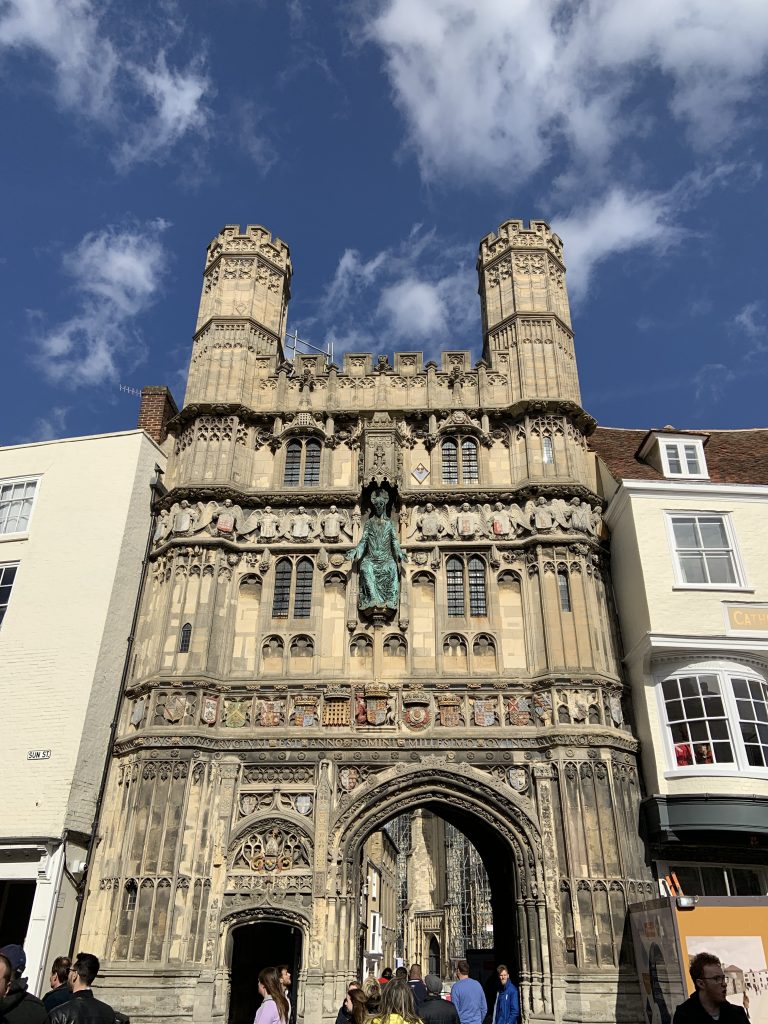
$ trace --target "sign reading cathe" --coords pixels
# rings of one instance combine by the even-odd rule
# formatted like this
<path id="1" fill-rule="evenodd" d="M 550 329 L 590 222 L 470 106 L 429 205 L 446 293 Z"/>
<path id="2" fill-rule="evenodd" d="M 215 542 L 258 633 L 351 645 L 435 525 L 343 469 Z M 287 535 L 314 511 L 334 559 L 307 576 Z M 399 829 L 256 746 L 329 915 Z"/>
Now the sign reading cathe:
<path id="1" fill-rule="evenodd" d="M 46 760 L 51 758 L 51 749 L 37 749 L 27 751 L 27 760 L 33 761 L 42 760 Z"/>
<path id="2" fill-rule="evenodd" d="M 728 632 L 735 632 L 768 633 L 768 604 L 725 604 Z"/>

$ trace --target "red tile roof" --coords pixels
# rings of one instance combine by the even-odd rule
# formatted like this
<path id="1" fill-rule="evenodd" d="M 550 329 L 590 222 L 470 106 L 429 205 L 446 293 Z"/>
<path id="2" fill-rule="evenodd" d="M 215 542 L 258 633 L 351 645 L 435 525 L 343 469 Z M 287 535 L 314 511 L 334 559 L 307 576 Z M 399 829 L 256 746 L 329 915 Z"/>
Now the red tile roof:
<path id="1" fill-rule="evenodd" d="M 638 459 L 637 453 L 649 432 L 663 432 L 673 434 L 688 434 L 704 439 L 704 452 L 710 481 L 718 483 L 755 484 L 768 485 L 768 427 L 738 430 L 681 430 L 668 427 L 645 430 L 603 427 L 597 427 L 588 440 L 591 449 L 599 455 L 615 478 L 659 480 L 666 479 L 654 467 Z"/>

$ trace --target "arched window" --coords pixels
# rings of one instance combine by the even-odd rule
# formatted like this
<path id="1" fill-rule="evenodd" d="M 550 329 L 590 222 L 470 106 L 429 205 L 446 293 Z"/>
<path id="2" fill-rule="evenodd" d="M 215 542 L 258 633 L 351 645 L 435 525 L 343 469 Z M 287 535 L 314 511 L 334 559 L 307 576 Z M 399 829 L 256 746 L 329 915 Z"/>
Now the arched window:
<path id="1" fill-rule="evenodd" d="M 296 583 L 294 599 L 294 618 L 310 618 L 311 610 L 313 566 L 311 560 L 305 558 L 298 561 L 296 576 Z"/>
<path id="2" fill-rule="evenodd" d="M 485 567 L 483 560 L 477 556 L 471 556 L 468 563 L 470 615 L 487 616 L 487 601 Z"/>
<path id="3" fill-rule="evenodd" d="M 319 440 L 312 438 L 304 442 L 295 438 L 286 444 L 283 485 L 287 487 L 312 486 L 319 484 L 320 476 L 321 446 Z"/>
<path id="4" fill-rule="evenodd" d="M 554 453 L 552 437 L 545 433 L 542 437 L 542 460 L 544 464 L 554 464 Z"/>
<path id="5" fill-rule="evenodd" d="M 192 631 L 192 625 L 187 622 L 182 627 L 180 631 L 178 653 L 186 653 L 189 651 L 190 647 Z"/>
<path id="6" fill-rule="evenodd" d="M 469 484 L 478 483 L 479 479 L 478 462 L 478 448 L 477 441 L 473 438 L 464 438 L 460 440 L 453 438 L 447 438 L 442 442 L 441 449 L 442 478 L 443 484 Z"/>
<path id="7" fill-rule="evenodd" d="M 477 555 L 469 556 L 465 564 L 465 557 L 453 555 L 448 558 L 446 566 L 448 616 L 465 616 L 467 607 L 471 616 L 487 616 L 487 594 L 485 562 Z"/>
<path id="8" fill-rule="evenodd" d="M 278 561 L 276 565 L 272 615 L 277 618 L 288 616 L 290 605 L 290 595 L 292 572 L 292 564 L 290 559 L 284 558 Z"/>
<path id="9" fill-rule="evenodd" d="M 564 567 L 557 570 L 557 579 L 561 610 L 565 612 L 571 612 L 572 610 L 569 582 L 567 571 Z"/>
<path id="10" fill-rule="evenodd" d="M 463 560 L 455 556 L 451 556 L 446 563 L 448 616 L 465 616 L 465 606 L 464 565 Z"/>
<path id="11" fill-rule="evenodd" d="M 307 558 L 300 559 L 297 565 L 294 580 L 293 564 L 290 558 L 281 558 L 276 565 L 272 615 L 276 618 L 285 618 L 289 616 L 292 597 L 293 599 L 293 618 L 307 618 L 311 616 L 313 566 L 312 561 Z"/>

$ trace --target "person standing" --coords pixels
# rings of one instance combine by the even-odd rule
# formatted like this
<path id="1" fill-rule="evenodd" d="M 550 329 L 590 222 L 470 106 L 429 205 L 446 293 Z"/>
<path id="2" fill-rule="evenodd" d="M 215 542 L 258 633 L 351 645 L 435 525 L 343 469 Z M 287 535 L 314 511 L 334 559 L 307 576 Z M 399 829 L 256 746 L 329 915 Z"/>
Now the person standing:
<path id="1" fill-rule="evenodd" d="M 9 965 L 10 971 L 4 994 L 0 1001 L 0 1020 L 7 1024 L 47 1024 L 48 1014 L 41 1000 L 27 991 L 27 980 L 22 977 L 26 964 L 26 956 L 22 946 L 15 944 L 10 944 L 0 948 L 0 954 Z"/>
<path id="2" fill-rule="evenodd" d="M 749 1019 L 744 1009 L 727 1001 L 727 981 L 720 960 L 711 953 L 701 952 L 692 958 L 689 971 L 695 990 L 689 998 L 676 1008 L 673 1019 L 673 1024 L 712 1024 L 716 1021 L 720 1024 L 747 1024 Z"/>
<path id="3" fill-rule="evenodd" d="M 427 997 L 420 1010 L 420 1016 L 423 1024 L 459 1024 L 460 1020 L 457 1010 L 453 1003 L 442 999 L 442 980 L 438 975 L 428 974 L 425 980 L 425 986 L 427 990 Z"/>
<path id="4" fill-rule="evenodd" d="M 100 967 L 99 959 L 94 955 L 80 952 L 77 956 L 69 972 L 68 983 L 72 993 L 71 999 L 51 1012 L 50 1017 L 51 1024 L 115 1024 L 116 1016 L 114 1009 L 107 1003 L 96 999 L 91 986 L 98 974 Z"/>
<path id="5" fill-rule="evenodd" d="M 484 991 L 479 982 L 469 977 L 470 970 L 467 960 L 460 960 L 456 967 L 456 975 L 457 979 L 451 990 L 451 999 L 458 1012 L 460 1024 L 482 1024 L 487 1012 L 487 1003 Z"/>
<path id="6" fill-rule="evenodd" d="M 72 994 L 68 984 L 68 977 L 71 966 L 70 957 L 60 956 L 53 961 L 50 978 L 51 989 L 44 995 L 42 1000 L 45 1007 L 49 1013 L 57 1007 L 71 1000 Z"/>
<path id="7" fill-rule="evenodd" d="M 258 989 L 263 1001 L 256 1013 L 254 1024 L 288 1024 L 290 1008 L 284 992 L 284 988 L 280 982 L 277 970 L 273 967 L 263 968 L 258 977 Z"/>
<path id="8" fill-rule="evenodd" d="M 292 982 L 292 977 L 291 972 L 287 964 L 283 964 L 276 967 L 279 982 L 283 989 L 285 997 L 289 1007 L 287 1017 L 290 1021 L 291 1013 L 290 987 Z"/>
<path id="9" fill-rule="evenodd" d="M 499 979 L 500 989 L 496 997 L 493 1016 L 493 1024 L 519 1024 L 520 1014 L 519 992 L 517 986 L 512 982 L 506 965 L 501 964 L 496 968 Z"/>
<path id="10" fill-rule="evenodd" d="M 422 978 L 420 964 L 415 963 L 410 967 L 408 984 L 413 994 L 415 1007 L 418 1016 L 420 1011 L 422 1005 L 426 999 L 427 994 L 427 990 Z"/>
<path id="11" fill-rule="evenodd" d="M 381 1007 L 379 1013 L 371 1019 L 371 1024 L 422 1024 L 416 1012 L 412 993 L 406 980 L 395 978 L 386 985 L 382 991 Z"/>

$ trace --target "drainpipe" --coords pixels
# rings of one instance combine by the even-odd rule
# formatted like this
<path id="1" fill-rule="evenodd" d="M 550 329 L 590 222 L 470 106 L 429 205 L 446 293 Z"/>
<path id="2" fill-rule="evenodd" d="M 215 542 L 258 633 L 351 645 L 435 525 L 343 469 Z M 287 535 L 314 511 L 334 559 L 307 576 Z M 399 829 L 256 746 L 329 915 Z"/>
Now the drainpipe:
<path id="1" fill-rule="evenodd" d="M 167 489 L 162 482 L 163 471 L 156 463 L 155 468 L 155 476 L 150 485 L 152 496 L 150 504 L 152 513 L 141 568 L 140 582 L 134 607 L 130 631 L 127 641 L 127 648 L 111 726 L 106 756 L 98 793 L 91 833 L 88 844 L 83 873 L 77 892 L 77 907 L 70 942 L 70 956 L 75 956 L 75 944 L 83 911 L 88 873 L 96 844 L 98 827 L 118 724 L 120 711 L 125 693 L 141 603 L 145 587 L 149 557 L 157 519 L 157 502 L 167 494 Z"/>

